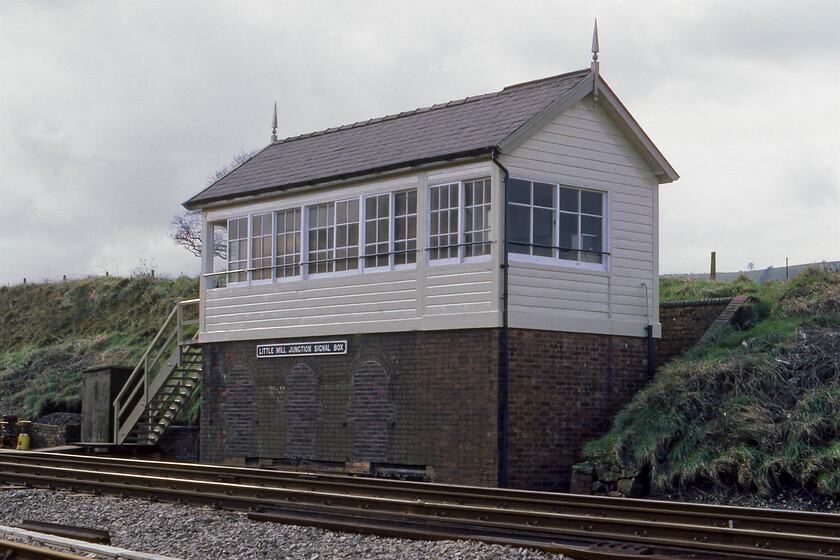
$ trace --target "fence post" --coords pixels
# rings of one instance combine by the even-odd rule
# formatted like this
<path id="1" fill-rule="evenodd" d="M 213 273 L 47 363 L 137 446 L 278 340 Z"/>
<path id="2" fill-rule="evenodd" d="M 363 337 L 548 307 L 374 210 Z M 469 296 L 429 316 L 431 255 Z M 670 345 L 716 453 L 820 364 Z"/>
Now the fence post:
<path id="1" fill-rule="evenodd" d="M 716 252 L 712 250 L 711 255 L 710 280 L 710 282 L 715 282 L 716 280 Z"/>

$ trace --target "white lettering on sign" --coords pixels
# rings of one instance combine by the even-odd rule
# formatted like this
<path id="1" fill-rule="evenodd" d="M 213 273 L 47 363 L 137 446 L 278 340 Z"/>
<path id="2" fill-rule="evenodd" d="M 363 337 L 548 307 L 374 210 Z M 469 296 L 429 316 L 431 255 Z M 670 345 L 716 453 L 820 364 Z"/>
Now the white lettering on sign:
<path id="1" fill-rule="evenodd" d="M 280 357 L 294 357 L 312 355 L 336 355 L 347 354 L 347 340 L 342 341 L 332 341 L 304 342 L 260 345 L 256 346 L 256 353 L 258 358 Z"/>

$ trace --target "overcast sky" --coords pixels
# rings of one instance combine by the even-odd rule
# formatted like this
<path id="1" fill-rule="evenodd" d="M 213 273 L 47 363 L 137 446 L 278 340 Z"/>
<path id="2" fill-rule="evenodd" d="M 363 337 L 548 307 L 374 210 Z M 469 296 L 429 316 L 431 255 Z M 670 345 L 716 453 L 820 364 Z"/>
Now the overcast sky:
<path id="1" fill-rule="evenodd" d="M 198 275 L 200 261 L 169 240 L 169 222 L 185 200 L 205 187 L 209 176 L 241 152 L 268 144 L 273 103 L 278 102 L 280 138 L 501 89 L 505 86 L 589 67 L 593 19 L 599 17 L 601 74 L 682 177 L 660 188 L 661 272 L 708 272 L 710 250 L 717 251 L 718 271 L 773 267 L 840 258 L 840 0 L 796 1 L 596 2 L 431 1 L 275 2 L 49 2 L 0 0 L 0 285 L 111 273 L 125 276 L 142 266 L 170 275 Z"/>

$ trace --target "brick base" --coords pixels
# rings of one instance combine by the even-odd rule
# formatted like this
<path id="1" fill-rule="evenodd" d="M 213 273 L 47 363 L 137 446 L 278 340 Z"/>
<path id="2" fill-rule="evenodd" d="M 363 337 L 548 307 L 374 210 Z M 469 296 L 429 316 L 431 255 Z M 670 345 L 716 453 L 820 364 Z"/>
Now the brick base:
<path id="1" fill-rule="evenodd" d="M 349 346 L 347 355 L 256 358 L 256 341 L 205 345 L 200 446 L 201 461 L 215 463 L 297 465 L 344 471 L 347 465 L 365 465 L 368 471 L 418 471 L 438 482 L 497 486 L 501 477 L 502 371 L 500 328 L 468 330 L 357 335 L 346 337 Z M 615 412 L 647 381 L 646 339 L 511 329 L 509 344 L 508 482 L 513 487 L 568 489 L 570 466 L 577 461 L 582 443 L 605 432 Z"/>
<path id="2" fill-rule="evenodd" d="M 402 333 L 349 336 L 347 355 L 256 358 L 256 341 L 205 345 L 200 452 L 203 461 L 217 463 L 268 464 L 299 464 L 332 469 L 354 464 L 412 469 L 432 473 L 436 481 L 489 485 L 498 485 L 498 407 L 499 335 L 496 329 L 458 331 Z"/>
<path id="3" fill-rule="evenodd" d="M 584 443 L 607 432 L 616 413 L 648 382 L 647 339 L 641 338 L 512 329 L 510 333 L 508 447 L 508 482 L 511 487 L 559 490 L 569 490 L 571 466 L 580 461 L 580 449 Z"/>

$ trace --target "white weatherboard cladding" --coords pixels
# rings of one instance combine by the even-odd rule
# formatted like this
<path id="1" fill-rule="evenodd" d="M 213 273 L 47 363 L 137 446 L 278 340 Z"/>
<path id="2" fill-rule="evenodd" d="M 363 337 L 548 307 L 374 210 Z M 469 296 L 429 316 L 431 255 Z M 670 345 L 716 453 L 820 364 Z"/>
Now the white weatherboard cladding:
<path id="1" fill-rule="evenodd" d="M 648 165 L 606 113 L 588 96 L 549 123 L 502 160 L 513 176 L 605 192 L 607 201 L 605 248 L 609 253 L 607 270 L 590 270 L 559 262 L 511 257 L 509 275 L 509 323 L 511 327 L 638 336 L 643 336 L 645 324 L 653 323 L 655 336 L 659 336 L 657 294 L 656 218 L 658 181 Z M 648 286 L 647 300 L 642 283 Z"/>

